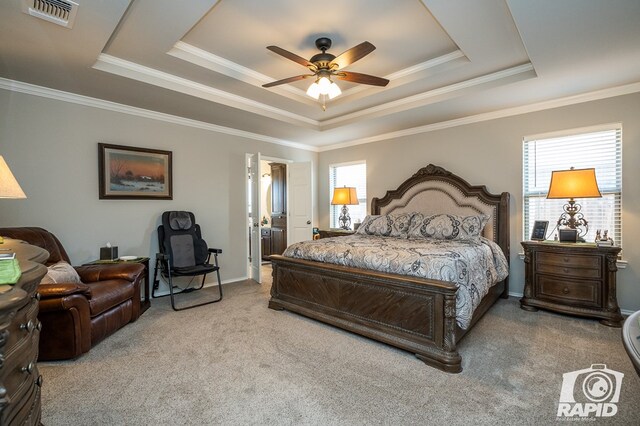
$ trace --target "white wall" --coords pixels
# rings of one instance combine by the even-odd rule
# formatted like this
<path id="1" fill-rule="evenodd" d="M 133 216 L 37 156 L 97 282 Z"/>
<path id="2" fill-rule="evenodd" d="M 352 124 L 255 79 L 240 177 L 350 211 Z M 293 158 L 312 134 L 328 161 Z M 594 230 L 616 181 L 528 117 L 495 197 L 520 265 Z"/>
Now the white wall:
<path id="1" fill-rule="evenodd" d="M 316 171 L 317 157 L 316 153 L 166 122 L 8 91 L 0 90 L 0 153 L 8 163 L 28 198 L 24 200 L 0 200 L 0 226 L 39 226 L 49 230 L 58 236 L 69 254 L 73 265 L 99 258 L 99 248 L 108 241 L 118 246 L 120 255 L 147 255 L 154 259 L 157 248 L 157 227 L 164 210 L 186 210 L 193 211 L 209 246 L 223 249 L 220 259 L 222 279 L 226 281 L 246 277 L 247 248 L 245 167 L 245 153 L 260 152 L 268 156 L 299 161 L 312 161 Z M 98 200 L 98 146 L 100 142 L 173 151 L 173 200 Z"/>
<path id="2" fill-rule="evenodd" d="M 394 189 L 420 168 L 430 163 L 442 166 L 473 184 L 485 184 L 491 193 L 507 191 L 511 194 L 510 215 L 511 233 L 511 268 L 510 283 L 512 292 L 522 292 L 524 283 L 524 262 L 518 258 L 522 236 L 522 141 L 524 136 L 607 123 L 621 122 L 623 126 L 623 256 L 629 263 L 628 267 L 618 271 L 618 301 L 623 309 L 640 310 L 640 245 L 634 242 L 640 235 L 640 152 L 640 93 L 467 125 L 395 139 L 324 152 L 319 154 L 318 181 L 319 222 L 321 227 L 329 227 L 329 164 L 366 159 L 367 165 L 367 199 L 384 196 L 387 190 Z"/>

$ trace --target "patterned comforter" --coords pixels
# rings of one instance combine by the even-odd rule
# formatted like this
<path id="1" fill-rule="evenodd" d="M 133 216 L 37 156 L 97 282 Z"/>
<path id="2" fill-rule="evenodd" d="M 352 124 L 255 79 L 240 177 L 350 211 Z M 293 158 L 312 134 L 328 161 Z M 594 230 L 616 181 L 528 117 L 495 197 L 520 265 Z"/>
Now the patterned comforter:
<path id="1" fill-rule="evenodd" d="M 458 288 L 456 304 L 457 324 L 465 330 L 469 325 L 474 311 L 492 286 L 506 278 L 508 274 L 508 263 L 500 247 L 494 242 L 482 237 L 471 240 L 456 241 L 432 239 L 416 239 L 363 235 L 337 237 L 297 243 L 290 246 L 284 251 L 284 256 L 390 273 L 442 280 L 455 283 Z"/>

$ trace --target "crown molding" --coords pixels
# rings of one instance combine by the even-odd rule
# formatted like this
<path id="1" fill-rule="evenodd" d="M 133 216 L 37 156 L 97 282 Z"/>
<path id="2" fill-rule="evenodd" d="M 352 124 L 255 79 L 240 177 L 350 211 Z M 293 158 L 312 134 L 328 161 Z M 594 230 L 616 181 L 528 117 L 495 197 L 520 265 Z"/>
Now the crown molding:
<path id="1" fill-rule="evenodd" d="M 281 139 L 213 124 L 126 105 L 21 82 L 0 77 L 0 89 L 42 97 L 151 119 L 210 131 L 289 147 L 314 152 L 322 152 L 370 143 L 393 139 L 470 124 L 550 109 L 625 95 L 640 92 L 640 82 L 630 84 L 523 106 L 494 111 L 397 131 L 360 139 L 320 147 Z"/>
<path id="2" fill-rule="evenodd" d="M 166 52 L 171 56 L 175 57 L 184 61 L 213 71 L 241 81 L 256 87 L 261 87 L 265 84 L 275 80 L 273 78 L 241 65 L 179 40 L 170 51 Z M 281 95 L 309 105 L 316 105 L 318 102 L 306 95 L 306 92 L 290 85 L 277 86 L 274 91 Z"/>
<path id="3" fill-rule="evenodd" d="M 521 65 L 509 68 L 431 90 L 415 95 L 403 98 L 358 111 L 321 122 L 321 129 L 324 130 L 330 128 L 359 119 L 367 119 L 399 112 L 433 103 L 442 100 L 443 97 L 448 97 L 459 94 L 461 92 L 492 84 L 497 84 L 502 81 L 507 82 L 512 82 L 514 78 L 521 79 L 535 76 L 535 71 L 531 63 L 526 63 Z"/>
<path id="4" fill-rule="evenodd" d="M 195 65 L 200 66 L 257 87 L 261 86 L 276 79 L 249 68 L 179 40 L 167 54 Z M 428 72 L 435 73 L 455 65 L 469 62 L 463 52 L 458 49 L 449 53 L 406 68 L 392 73 L 385 76 L 391 83 L 390 87 L 398 87 L 422 77 L 419 75 Z M 316 105 L 317 101 L 309 97 L 305 91 L 289 85 L 284 85 L 269 89 L 278 94 L 308 105 Z M 340 97 L 341 101 L 347 99 L 356 94 L 374 90 L 370 86 L 360 85 L 343 91 Z M 320 126 L 324 121 L 319 121 Z"/>
<path id="5" fill-rule="evenodd" d="M 217 125 L 200 121 L 126 105 L 44 87 L 0 77 L 0 89 L 42 97 L 115 112 L 126 114 L 194 128 L 270 143 L 313 152 L 319 152 L 317 147 L 241 130 Z"/>
<path id="6" fill-rule="evenodd" d="M 171 90 L 247 111 L 278 120 L 318 130 L 318 121 L 281 109 L 277 108 L 202 84 L 132 62 L 106 54 L 101 53 L 93 67 L 95 69 L 143 82 Z"/>
<path id="7" fill-rule="evenodd" d="M 485 113 L 460 118 L 402 130 L 351 141 L 319 147 L 319 152 L 322 152 L 386 140 L 393 139 L 450 128 L 529 113 L 593 101 L 640 92 L 640 81 L 626 85 L 560 98 L 553 100 L 547 101 Z"/>

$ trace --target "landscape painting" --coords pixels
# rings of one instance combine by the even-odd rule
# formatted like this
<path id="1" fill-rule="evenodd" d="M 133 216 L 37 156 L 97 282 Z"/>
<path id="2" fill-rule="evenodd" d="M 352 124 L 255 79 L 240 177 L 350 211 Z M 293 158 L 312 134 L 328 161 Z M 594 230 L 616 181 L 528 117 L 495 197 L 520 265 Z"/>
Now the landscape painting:
<path id="1" fill-rule="evenodd" d="M 99 199 L 172 199 L 172 152 L 142 148 L 99 143 Z"/>

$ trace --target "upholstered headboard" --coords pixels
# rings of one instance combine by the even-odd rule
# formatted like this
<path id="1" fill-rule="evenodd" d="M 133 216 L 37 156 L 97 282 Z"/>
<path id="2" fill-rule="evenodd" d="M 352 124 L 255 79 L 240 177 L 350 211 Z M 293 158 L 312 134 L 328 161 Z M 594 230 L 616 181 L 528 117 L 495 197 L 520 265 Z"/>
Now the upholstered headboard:
<path id="1" fill-rule="evenodd" d="M 389 191 L 381 198 L 373 198 L 372 202 L 371 213 L 376 215 L 396 212 L 420 212 L 426 214 L 440 214 L 445 213 L 463 215 L 485 214 L 491 217 L 484 229 L 483 236 L 496 242 L 502 249 L 509 260 L 509 193 L 505 192 L 499 195 L 489 193 L 485 186 L 472 186 L 463 179 L 457 176 L 441 167 L 429 164 L 400 185 L 397 190 Z"/>

